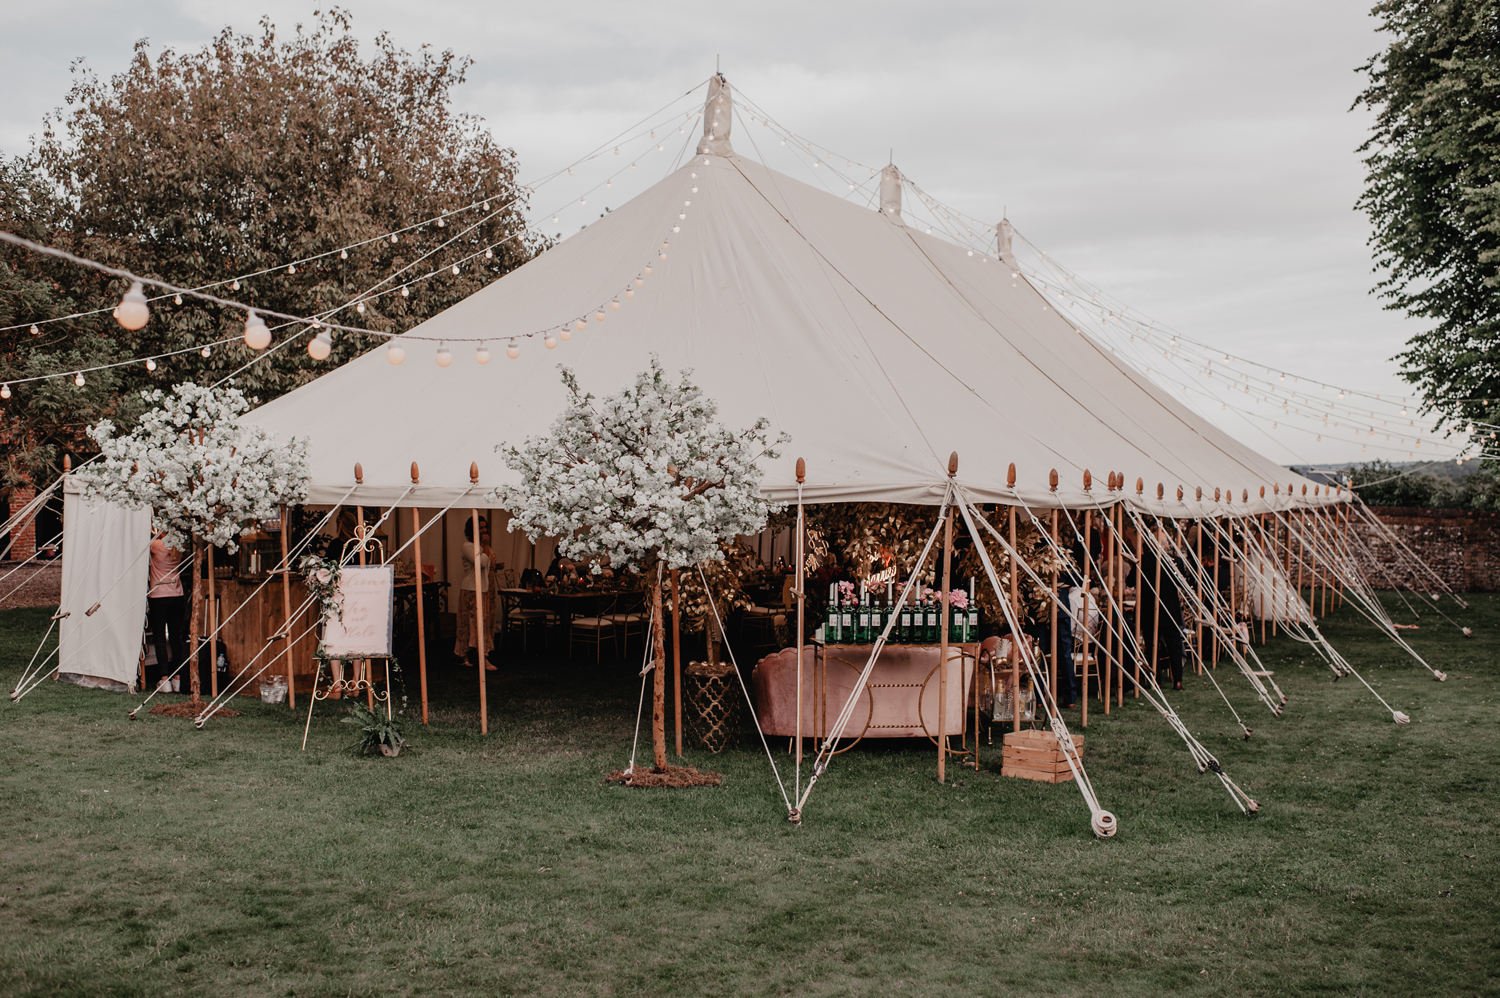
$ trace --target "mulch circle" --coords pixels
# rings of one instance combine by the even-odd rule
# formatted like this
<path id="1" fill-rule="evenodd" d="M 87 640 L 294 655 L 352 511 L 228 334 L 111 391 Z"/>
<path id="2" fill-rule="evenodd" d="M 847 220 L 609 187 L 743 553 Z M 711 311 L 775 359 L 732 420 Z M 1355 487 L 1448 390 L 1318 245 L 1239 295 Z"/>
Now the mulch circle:
<path id="1" fill-rule="evenodd" d="M 629 787 L 647 788 L 652 787 L 683 788 L 723 785 L 723 776 L 711 771 L 700 771 L 694 767 L 684 767 L 668 765 L 661 772 L 649 767 L 637 766 L 629 773 L 623 770 L 609 773 L 605 778 L 605 783 L 619 783 Z"/>
<path id="2" fill-rule="evenodd" d="M 162 716 L 189 719 L 193 719 L 199 716 L 208 705 L 205 701 L 194 702 L 190 699 L 174 703 L 162 703 L 152 707 L 147 713 Z M 237 711 L 226 708 L 222 708 L 214 712 L 214 717 L 228 717 L 241 716 L 242 712 Z"/>

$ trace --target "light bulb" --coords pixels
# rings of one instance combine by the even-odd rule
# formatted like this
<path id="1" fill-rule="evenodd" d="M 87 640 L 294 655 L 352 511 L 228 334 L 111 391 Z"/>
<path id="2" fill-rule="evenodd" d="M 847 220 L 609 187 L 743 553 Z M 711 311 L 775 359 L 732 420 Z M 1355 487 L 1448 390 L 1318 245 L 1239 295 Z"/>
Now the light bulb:
<path id="1" fill-rule="evenodd" d="M 261 350 L 267 347 L 272 339 L 272 334 L 263 319 L 255 311 L 249 311 L 244 331 L 244 343 L 253 350 Z"/>
<path id="2" fill-rule="evenodd" d="M 446 224 L 444 218 L 438 218 L 436 223 L 438 228 L 443 228 Z"/>
<path id="3" fill-rule="evenodd" d="M 364 314 L 365 310 L 365 306 L 363 302 L 361 302 L 356 305 L 356 311 L 360 314 Z"/>
<path id="4" fill-rule="evenodd" d="M 82 372 L 78 372 L 75 376 L 74 381 L 75 386 L 81 388 L 86 385 L 86 381 Z"/>
<path id="5" fill-rule="evenodd" d="M 675 225 L 671 228 L 673 233 L 680 233 L 680 225 Z"/>
<path id="6" fill-rule="evenodd" d="M 684 220 L 686 216 L 684 212 L 680 212 L 678 217 L 679 221 Z M 677 229 L 674 227 L 674 231 Z"/>
<path id="7" fill-rule="evenodd" d="M 295 264 L 293 264 L 288 266 L 288 275 L 295 275 L 297 271 Z"/>
<path id="8" fill-rule="evenodd" d="M 581 318 L 576 320 L 575 324 L 578 329 L 582 330 L 586 328 L 586 319 Z"/>
<path id="9" fill-rule="evenodd" d="M 340 255 L 340 260 L 348 260 L 348 255 L 347 250 L 341 250 Z"/>
<path id="10" fill-rule="evenodd" d="M 1404 417 L 1408 415 L 1407 408 L 1403 407 L 1400 414 Z"/>
<path id="11" fill-rule="evenodd" d="M 515 359 L 519 357 L 520 353 L 520 346 L 513 340 L 509 342 L 506 351 L 507 356 L 511 359 Z"/>
<path id="12" fill-rule="evenodd" d="M 394 244 L 398 242 L 398 236 L 396 233 L 392 233 L 390 237 L 391 244 Z"/>
<path id="13" fill-rule="evenodd" d="M 667 259 L 665 252 L 658 253 L 659 260 L 664 261 Z"/>
<path id="14" fill-rule="evenodd" d="M 182 298 L 180 294 L 176 294 L 174 297 L 174 304 L 178 305 L 182 305 Z"/>
<path id="15" fill-rule="evenodd" d="M 633 298 L 635 292 L 633 288 L 627 288 L 624 295 L 628 298 Z"/>
<path id="16" fill-rule="evenodd" d="M 309 342 L 308 352 L 312 359 L 319 361 L 325 360 L 330 356 L 332 347 L 332 340 L 327 330 L 322 330 Z"/>
<path id="17" fill-rule="evenodd" d="M 639 277 L 634 280 L 634 284 L 637 288 L 643 286 L 644 283 L 643 278 Z"/>
<path id="18" fill-rule="evenodd" d="M 231 282 L 231 290 L 236 291 L 240 290 L 240 284 L 237 279 L 236 279 Z"/>
<path id="19" fill-rule="evenodd" d="M 601 307 L 596 313 L 595 317 L 597 321 L 602 321 L 606 318 L 606 314 Z"/>
<path id="20" fill-rule="evenodd" d="M 440 367 L 446 368 L 452 364 L 452 354 L 448 347 L 444 344 L 440 344 L 435 356 L 436 362 Z"/>
<path id="21" fill-rule="evenodd" d="M 586 203 L 587 203 L 585 198 L 580 198 L 580 206 L 586 205 Z"/>
<path id="22" fill-rule="evenodd" d="M 401 296 L 405 298 L 409 297 L 410 293 L 408 286 L 403 285 L 401 289 Z"/>
<path id="23" fill-rule="evenodd" d="M 1286 375 L 1282 374 L 1278 377 L 1278 382 L 1284 382 L 1285 380 L 1285 376 Z"/>
<path id="24" fill-rule="evenodd" d="M 41 331 L 37 325 L 33 324 L 30 328 L 30 335 L 36 336 L 40 335 Z"/>
<path id="25" fill-rule="evenodd" d="M 0 398 L 9 399 L 12 395 L 10 387 L 8 384 L 0 385 Z"/>
<path id="26" fill-rule="evenodd" d="M 490 359 L 490 354 L 485 344 L 481 343 L 476 350 L 475 357 L 476 363 L 483 365 L 488 363 Z"/>
<path id="27" fill-rule="evenodd" d="M 554 215 L 552 218 L 552 222 L 555 223 L 559 222 L 558 216 Z"/>
<path id="28" fill-rule="evenodd" d="M 123 328 L 133 331 L 143 328 L 149 319 L 150 314 L 146 299 L 143 293 L 143 284 L 139 281 L 135 281 L 114 312 L 114 317 Z"/>
<path id="29" fill-rule="evenodd" d="M 492 248 L 487 248 L 485 254 L 485 260 L 493 259 L 493 252 Z"/>
<path id="30" fill-rule="evenodd" d="M 618 299 L 611 300 L 611 310 L 618 310 L 621 304 Z"/>
<path id="31" fill-rule="evenodd" d="M 387 352 L 387 359 L 390 364 L 397 367 L 405 361 L 405 351 L 403 346 L 397 342 L 392 342 L 388 345 Z"/>
<path id="32" fill-rule="evenodd" d="M 550 334 L 544 338 L 544 346 L 549 350 L 554 349 L 557 345 L 558 339 Z"/>
<path id="33" fill-rule="evenodd" d="M 648 275 L 652 273 L 652 268 L 649 264 L 643 267 L 643 274 Z"/>
<path id="34" fill-rule="evenodd" d="M 205 359 L 210 357 L 212 353 L 212 347 L 205 345 L 200 352 L 200 355 Z"/>
<path id="35" fill-rule="evenodd" d="M 454 276 L 458 275 L 460 271 L 458 265 L 454 264 L 451 268 L 451 272 Z"/>
<path id="36" fill-rule="evenodd" d="M 155 371 L 157 368 L 156 360 L 148 358 L 145 363 L 146 369 L 150 372 Z"/>
<path id="37" fill-rule="evenodd" d="M 568 174 L 569 176 L 573 176 L 574 174 L 574 170 L 570 167 L 568 170 Z"/>
<path id="38" fill-rule="evenodd" d="M 697 193 L 698 191 L 698 187 L 696 186 L 692 186 L 691 188 L 691 192 L 693 193 Z"/>
<path id="39" fill-rule="evenodd" d="M 612 188 L 612 180 L 607 180 L 605 184 L 606 188 Z"/>
<path id="40" fill-rule="evenodd" d="M 558 331 L 558 338 L 563 341 L 567 341 L 571 338 L 572 330 L 565 326 Z"/>

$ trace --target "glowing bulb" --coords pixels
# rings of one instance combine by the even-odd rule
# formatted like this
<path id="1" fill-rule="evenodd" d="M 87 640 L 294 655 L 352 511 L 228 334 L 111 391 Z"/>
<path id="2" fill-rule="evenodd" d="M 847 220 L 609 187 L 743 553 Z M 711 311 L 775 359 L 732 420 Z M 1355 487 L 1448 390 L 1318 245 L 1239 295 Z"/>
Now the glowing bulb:
<path id="1" fill-rule="evenodd" d="M 1403 406 L 1401 410 L 1400 415 L 1404 417 L 1408 415 L 1407 409 Z"/>
<path id="2" fill-rule="evenodd" d="M 606 185 L 605 183 L 606 188 L 612 188 L 612 180 L 606 180 Z"/>
<path id="3" fill-rule="evenodd" d="M 249 311 L 244 331 L 244 343 L 253 350 L 260 350 L 266 348 L 272 340 L 272 334 L 263 319 L 255 311 Z"/>
<path id="4" fill-rule="evenodd" d="M 454 264 L 451 268 L 451 272 L 454 276 L 458 275 L 460 271 L 458 265 Z"/>
<path id="5" fill-rule="evenodd" d="M 396 233 L 392 233 L 390 237 L 391 244 L 394 244 L 398 242 L 398 236 Z"/>
<path id="6" fill-rule="evenodd" d="M 156 360 L 152 359 L 146 359 L 145 365 L 148 372 L 155 371 L 157 368 Z"/>
<path id="7" fill-rule="evenodd" d="M 667 259 L 665 252 L 658 253 L 659 260 L 664 261 Z"/>
<path id="8" fill-rule="evenodd" d="M 441 344 L 437 350 L 435 359 L 439 367 L 446 368 L 452 364 L 452 353 L 445 344 Z"/>
<path id="9" fill-rule="evenodd" d="M 143 284 L 139 281 L 135 281 L 114 312 L 114 317 L 123 328 L 133 331 L 143 328 L 149 319 L 150 313 L 143 291 Z"/>
<path id="10" fill-rule="evenodd" d="M 519 357 L 520 353 L 520 346 L 512 339 L 505 350 L 509 359 L 515 359 Z"/>
<path id="11" fill-rule="evenodd" d="M 490 354 L 485 344 L 481 343 L 479 347 L 476 349 L 475 358 L 476 363 L 483 365 L 488 363 L 490 359 Z"/>
<path id="12" fill-rule="evenodd" d="M 82 372 L 78 372 L 75 376 L 74 381 L 75 386 L 81 388 L 86 385 L 86 381 Z"/>
<path id="13" fill-rule="evenodd" d="M 640 276 L 634 280 L 634 284 L 637 288 L 643 286 L 644 281 Z"/>
<path id="14" fill-rule="evenodd" d="M 348 260 L 348 255 L 347 250 L 341 250 L 340 255 L 340 260 Z"/>
<path id="15" fill-rule="evenodd" d="M 410 296 L 410 292 L 407 286 L 403 285 L 401 289 L 401 297 L 406 298 Z"/>
<path id="16" fill-rule="evenodd" d="M 578 330 L 582 330 L 586 328 L 586 320 L 580 317 L 575 324 Z"/>
<path id="17" fill-rule="evenodd" d="M 675 225 L 671 228 L 673 233 L 680 233 L 680 225 Z"/>
<path id="18" fill-rule="evenodd" d="M 0 385 L 0 398 L 9 399 L 12 394 L 11 390 L 8 384 Z"/>
<path id="19" fill-rule="evenodd" d="M 648 275 L 652 273 L 652 268 L 649 264 L 643 267 L 643 274 Z"/>
<path id="20" fill-rule="evenodd" d="M 330 334 L 325 330 L 318 333 L 309 343 L 308 352 L 311 358 L 318 361 L 325 360 L 331 355 L 332 341 Z"/>
<path id="21" fill-rule="evenodd" d="M 210 357 L 212 353 L 212 349 L 211 346 L 204 346 L 200 352 L 201 356 L 206 359 Z"/>
<path id="22" fill-rule="evenodd" d="M 30 335 L 36 336 L 40 335 L 41 331 L 37 325 L 33 324 L 30 328 Z"/>
<path id="23" fill-rule="evenodd" d="M 557 215 L 555 215 L 551 218 L 553 223 L 557 223 L 559 220 Z"/>
<path id="24" fill-rule="evenodd" d="M 485 259 L 489 260 L 493 258 L 493 252 L 492 248 L 487 248 L 485 254 Z"/>
<path id="25" fill-rule="evenodd" d="M 595 317 L 597 321 L 602 321 L 606 318 L 606 314 L 602 308 L 596 312 Z"/>
<path id="26" fill-rule="evenodd" d="M 692 186 L 691 188 L 691 192 L 693 193 L 697 193 L 698 191 L 698 187 L 696 186 Z"/>
<path id="27" fill-rule="evenodd" d="M 1285 382 L 1285 376 L 1286 375 L 1282 374 L 1278 377 L 1278 382 Z"/>
<path id="28" fill-rule="evenodd" d="M 444 219 L 440 217 L 436 222 L 437 227 L 441 228 L 445 227 L 446 224 Z"/>
<path id="29" fill-rule="evenodd" d="M 625 296 L 628 298 L 633 298 L 635 293 L 633 288 L 628 288 L 625 292 Z"/>
<path id="30" fill-rule="evenodd" d="M 365 306 L 363 302 L 361 302 L 356 305 L 356 311 L 360 314 L 364 314 L 365 310 Z"/>
<path id="31" fill-rule="evenodd" d="M 544 338 L 544 346 L 549 350 L 554 349 L 557 345 L 558 339 L 550 334 Z"/>
<path id="32" fill-rule="evenodd" d="M 387 359 L 390 364 L 397 367 L 405 361 L 405 349 L 400 343 L 392 342 L 388 345 L 387 352 Z"/>
<path id="33" fill-rule="evenodd" d="M 231 290 L 236 291 L 240 290 L 240 284 L 237 279 L 236 279 L 231 282 Z"/>
<path id="34" fill-rule="evenodd" d="M 611 300 L 611 310 L 618 310 L 621 304 L 618 299 Z"/>
<path id="35" fill-rule="evenodd" d="M 565 326 L 558 331 L 558 338 L 563 341 L 567 341 L 571 339 L 572 330 Z"/>
<path id="36" fill-rule="evenodd" d="M 174 297 L 174 302 L 177 306 L 182 304 L 182 298 L 180 294 L 176 294 Z"/>
<path id="37" fill-rule="evenodd" d="M 294 275 L 297 273 L 295 264 L 293 264 L 288 266 L 288 275 Z"/>

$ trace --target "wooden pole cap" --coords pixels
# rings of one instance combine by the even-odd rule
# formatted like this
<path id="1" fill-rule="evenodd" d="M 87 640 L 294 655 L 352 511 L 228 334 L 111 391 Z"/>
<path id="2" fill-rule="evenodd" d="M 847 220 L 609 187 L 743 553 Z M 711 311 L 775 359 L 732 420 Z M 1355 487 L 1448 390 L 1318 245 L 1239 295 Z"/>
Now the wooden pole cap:
<path id="1" fill-rule="evenodd" d="M 1177 488 L 1177 493 L 1176 493 L 1178 501 L 1181 502 L 1184 496 L 1184 489 L 1180 484 Z"/>
<path id="2" fill-rule="evenodd" d="M 1164 498 L 1164 485 L 1159 482 L 1157 488 L 1156 492 L 1156 496 L 1159 501 Z"/>
<path id="3" fill-rule="evenodd" d="M 806 466 L 804 458 L 799 457 L 796 461 L 795 468 L 796 479 L 799 484 L 805 483 Z"/>
<path id="4" fill-rule="evenodd" d="M 410 471 L 411 473 L 411 480 L 413 484 L 419 484 L 419 470 L 417 462 L 412 462 Z"/>
<path id="5" fill-rule="evenodd" d="M 1221 497 L 1221 490 L 1216 487 L 1214 491 L 1214 501 L 1216 502 L 1220 501 Z"/>
<path id="6" fill-rule="evenodd" d="M 479 476 L 477 462 L 472 462 L 469 470 L 470 476 L 471 484 L 477 484 Z"/>
<path id="7" fill-rule="evenodd" d="M 363 474 L 362 463 L 356 462 L 354 466 L 354 473 L 356 484 L 363 484 Z"/>
<path id="8" fill-rule="evenodd" d="M 950 454 L 948 462 L 948 476 L 955 477 L 958 469 L 958 456 L 956 450 Z"/>
<path id="9" fill-rule="evenodd" d="M 1307 493 L 1307 486 L 1304 484 L 1302 487 L 1302 494 L 1305 496 Z"/>
<path id="10" fill-rule="evenodd" d="M 1195 497 L 1197 501 L 1201 501 L 1203 497 L 1203 490 L 1201 486 L 1196 487 L 1196 493 Z"/>
<path id="11" fill-rule="evenodd" d="M 1083 487 L 1085 491 L 1090 491 L 1092 486 L 1092 479 L 1091 472 L 1086 468 L 1083 473 Z"/>
<path id="12" fill-rule="evenodd" d="M 1107 472 L 1107 491 L 1113 491 L 1116 487 L 1116 479 L 1114 471 Z"/>
<path id="13" fill-rule="evenodd" d="M 1059 476 L 1057 471 L 1054 467 L 1049 474 L 1049 486 L 1050 490 L 1055 492 L 1057 490 L 1059 482 Z"/>
<path id="14" fill-rule="evenodd" d="M 1015 487 L 1016 479 L 1016 467 L 1014 463 L 1010 463 L 1008 467 L 1007 478 L 1007 486 L 1012 489 Z"/>
<path id="15" fill-rule="evenodd" d="M 1248 493 L 1248 489 L 1242 489 L 1242 502 L 1248 503 L 1249 498 Z M 1262 488 L 1262 496 L 1263 494 L 1263 486 Z"/>
<path id="16" fill-rule="evenodd" d="M 1136 484 L 1136 494 L 1139 496 L 1143 495 L 1144 489 L 1144 485 L 1143 478 L 1138 477 Z"/>
<path id="17" fill-rule="evenodd" d="M 71 468 L 71 457 L 65 453 L 62 464 L 64 473 L 70 472 Z"/>

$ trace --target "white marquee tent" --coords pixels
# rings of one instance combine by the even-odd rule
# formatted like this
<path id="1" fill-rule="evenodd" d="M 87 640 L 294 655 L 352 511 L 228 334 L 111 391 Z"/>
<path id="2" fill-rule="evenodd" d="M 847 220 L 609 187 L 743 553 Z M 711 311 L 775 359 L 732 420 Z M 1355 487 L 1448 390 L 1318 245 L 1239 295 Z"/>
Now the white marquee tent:
<path id="1" fill-rule="evenodd" d="M 715 80 L 705 118 L 706 134 L 691 162 L 576 235 L 399 338 L 407 361 L 394 367 L 380 348 L 243 417 L 280 435 L 310 437 L 311 503 L 337 502 L 350 488 L 356 461 L 365 473 L 356 498 L 366 505 L 483 505 L 482 495 L 511 476 L 493 447 L 545 431 L 565 405 L 557 365 L 573 366 L 584 389 L 600 396 L 620 389 L 657 354 L 669 373 L 688 367 L 731 428 L 764 416 L 793 439 L 766 468 L 765 491 L 777 500 L 795 497 L 794 461 L 807 459 L 807 500 L 941 503 L 949 452 L 960 454 L 959 479 L 979 502 L 1021 500 L 1037 506 L 1107 503 L 1106 472 L 1124 472 L 1127 498 L 1147 511 L 1169 515 L 1265 511 L 1275 484 L 1298 483 L 1297 503 L 1328 503 L 1303 480 L 1215 428 L 1073 326 L 1005 262 L 954 246 L 903 224 L 894 168 L 887 168 L 883 210 L 871 211 L 734 154 Z M 452 367 L 433 362 L 440 342 L 454 351 Z M 482 366 L 472 356 L 482 340 L 497 359 Z M 542 338 L 564 329 L 572 338 L 546 350 Z M 422 487 L 407 495 L 413 461 L 420 464 Z M 1213 504 L 1214 489 L 1233 490 L 1233 504 Z M 1017 466 L 1017 493 L 1006 487 L 1009 464 Z M 478 463 L 480 488 L 470 489 L 470 462 Z M 1093 493 L 1083 493 L 1083 470 L 1093 471 Z M 507 360 L 503 349 L 514 340 L 521 355 Z M 1053 468 L 1061 481 L 1056 494 L 1047 485 Z M 1144 497 L 1133 495 L 1137 476 L 1147 484 Z"/>

